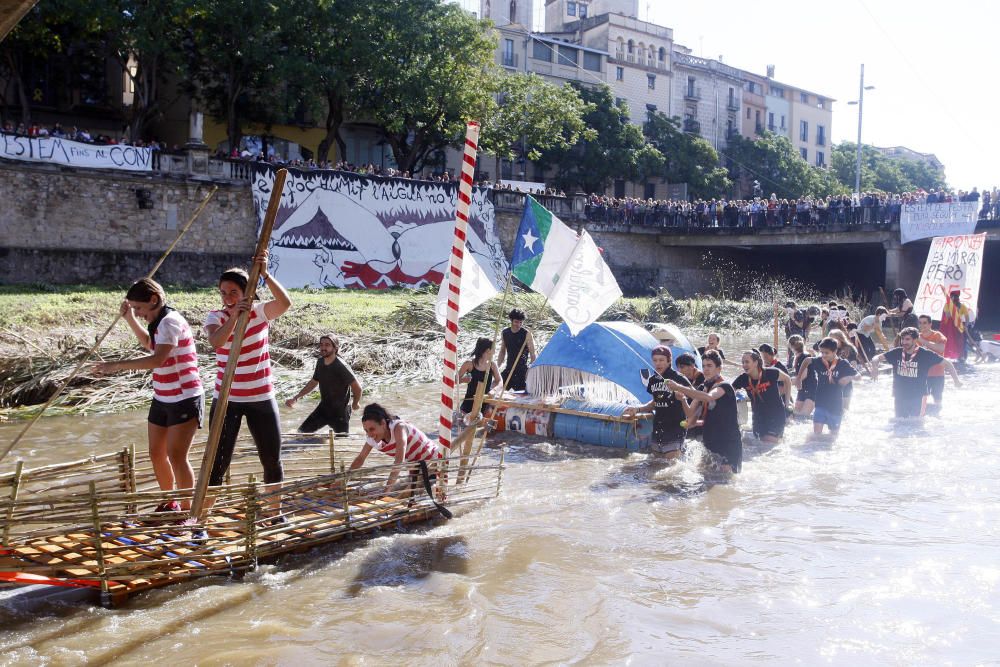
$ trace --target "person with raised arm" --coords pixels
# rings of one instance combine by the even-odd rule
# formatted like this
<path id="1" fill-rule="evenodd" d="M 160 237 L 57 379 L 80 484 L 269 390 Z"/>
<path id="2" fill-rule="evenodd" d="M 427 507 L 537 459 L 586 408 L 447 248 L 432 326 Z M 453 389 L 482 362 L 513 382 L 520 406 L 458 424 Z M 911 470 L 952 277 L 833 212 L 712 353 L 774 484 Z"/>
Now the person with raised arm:
<path id="1" fill-rule="evenodd" d="M 912 327 L 906 327 L 900 333 L 900 346 L 878 355 L 871 360 L 870 367 L 872 376 L 877 382 L 879 365 L 884 359 L 892 365 L 893 375 L 893 392 L 895 408 L 896 418 L 911 418 L 923 416 L 928 374 L 933 366 L 943 363 L 946 371 L 951 375 L 956 387 L 961 387 L 961 382 L 953 364 L 942 356 L 926 348 L 918 346 L 919 331 Z"/>

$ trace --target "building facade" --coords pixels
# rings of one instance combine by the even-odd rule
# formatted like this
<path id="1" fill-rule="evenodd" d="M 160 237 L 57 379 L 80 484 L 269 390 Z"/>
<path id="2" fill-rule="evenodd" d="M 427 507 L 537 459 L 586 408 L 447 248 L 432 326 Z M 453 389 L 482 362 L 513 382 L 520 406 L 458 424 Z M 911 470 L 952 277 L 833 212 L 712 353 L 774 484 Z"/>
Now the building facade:
<path id="1" fill-rule="evenodd" d="M 703 137 L 717 150 L 724 149 L 730 139 L 740 134 L 743 84 L 740 71 L 719 61 L 692 56 L 689 49 L 677 46 L 673 54 L 673 88 L 672 115 L 681 118 L 682 130 Z"/>

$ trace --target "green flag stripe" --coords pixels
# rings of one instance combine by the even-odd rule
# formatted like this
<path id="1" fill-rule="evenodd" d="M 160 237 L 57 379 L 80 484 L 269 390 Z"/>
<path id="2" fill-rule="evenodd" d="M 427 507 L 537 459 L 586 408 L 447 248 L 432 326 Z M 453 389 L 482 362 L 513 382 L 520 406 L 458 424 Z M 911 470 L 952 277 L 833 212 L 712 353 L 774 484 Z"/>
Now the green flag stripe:
<path id="1" fill-rule="evenodd" d="M 534 215 L 539 232 L 540 240 L 544 244 L 552 224 L 552 214 L 535 200 L 529 197 L 532 214 Z"/>
<path id="2" fill-rule="evenodd" d="M 512 272 L 516 278 L 529 287 L 533 284 L 538 266 L 541 260 L 542 255 L 540 254 L 527 261 L 520 263 Z"/>

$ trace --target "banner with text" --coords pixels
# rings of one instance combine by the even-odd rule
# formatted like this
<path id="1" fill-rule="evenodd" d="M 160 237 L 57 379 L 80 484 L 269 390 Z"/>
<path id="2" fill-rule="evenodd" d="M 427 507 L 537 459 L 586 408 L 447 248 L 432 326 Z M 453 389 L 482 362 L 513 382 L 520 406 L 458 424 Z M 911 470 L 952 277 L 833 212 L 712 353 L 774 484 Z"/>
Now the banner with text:
<path id="1" fill-rule="evenodd" d="M 907 205 L 902 206 L 900 221 L 901 244 L 925 238 L 974 234 L 977 222 L 979 207 L 977 202 L 954 202 L 950 203 L 942 203 Z"/>
<path id="2" fill-rule="evenodd" d="M 151 148 L 122 145 L 96 145 L 52 137 L 27 137 L 8 134 L 0 134 L 0 158 L 46 163 L 88 168 L 112 169 L 132 171 L 150 171 L 152 162 Z"/>
<path id="3" fill-rule="evenodd" d="M 919 286 L 913 301 L 915 315 L 927 315 L 936 320 L 941 319 L 942 311 L 952 291 L 960 290 L 962 302 L 976 311 L 978 303 L 983 255 L 987 234 L 981 234 L 935 237 L 932 241 Z"/>
<path id="4" fill-rule="evenodd" d="M 330 170 L 303 171 L 290 168 L 270 244 L 270 271 L 287 287 L 347 287 L 382 289 L 396 286 L 417 287 L 440 283 L 447 268 L 453 240 L 457 184 L 369 176 Z M 494 206 L 487 189 L 473 188 L 466 245 L 491 284 L 504 286 L 509 267 L 496 230 Z M 255 162 L 252 188 L 259 229 L 274 182 L 274 168 Z"/>

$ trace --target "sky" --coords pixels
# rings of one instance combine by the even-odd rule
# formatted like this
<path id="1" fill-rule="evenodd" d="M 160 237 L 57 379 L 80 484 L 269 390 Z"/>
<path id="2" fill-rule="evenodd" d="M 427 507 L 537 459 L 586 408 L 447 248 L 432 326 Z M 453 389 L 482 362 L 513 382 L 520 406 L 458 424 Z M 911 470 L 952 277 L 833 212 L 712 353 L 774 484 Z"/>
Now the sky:
<path id="1" fill-rule="evenodd" d="M 639 18 L 674 29 L 674 41 L 692 49 L 695 55 L 722 59 L 728 64 L 764 75 L 768 63 L 775 66 L 775 79 L 835 99 L 831 136 L 834 142 L 857 139 L 858 107 L 845 104 L 858 98 L 860 64 L 865 64 L 865 84 L 876 87 L 865 93 L 862 142 L 879 146 L 902 145 L 917 151 L 936 154 L 944 165 L 949 185 L 960 190 L 1000 186 L 1000 131 L 994 130 L 989 119 L 1000 115 L 1000 75 L 994 37 L 1000 30 L 1000 2 L 993 0 L 954 0 L 944 3 L 921 0 L 839 0 L 832 2 L 804 0 L 640 0 Z M 458 0 L 469 9 L 478 10 L 478 0 Z"/>

